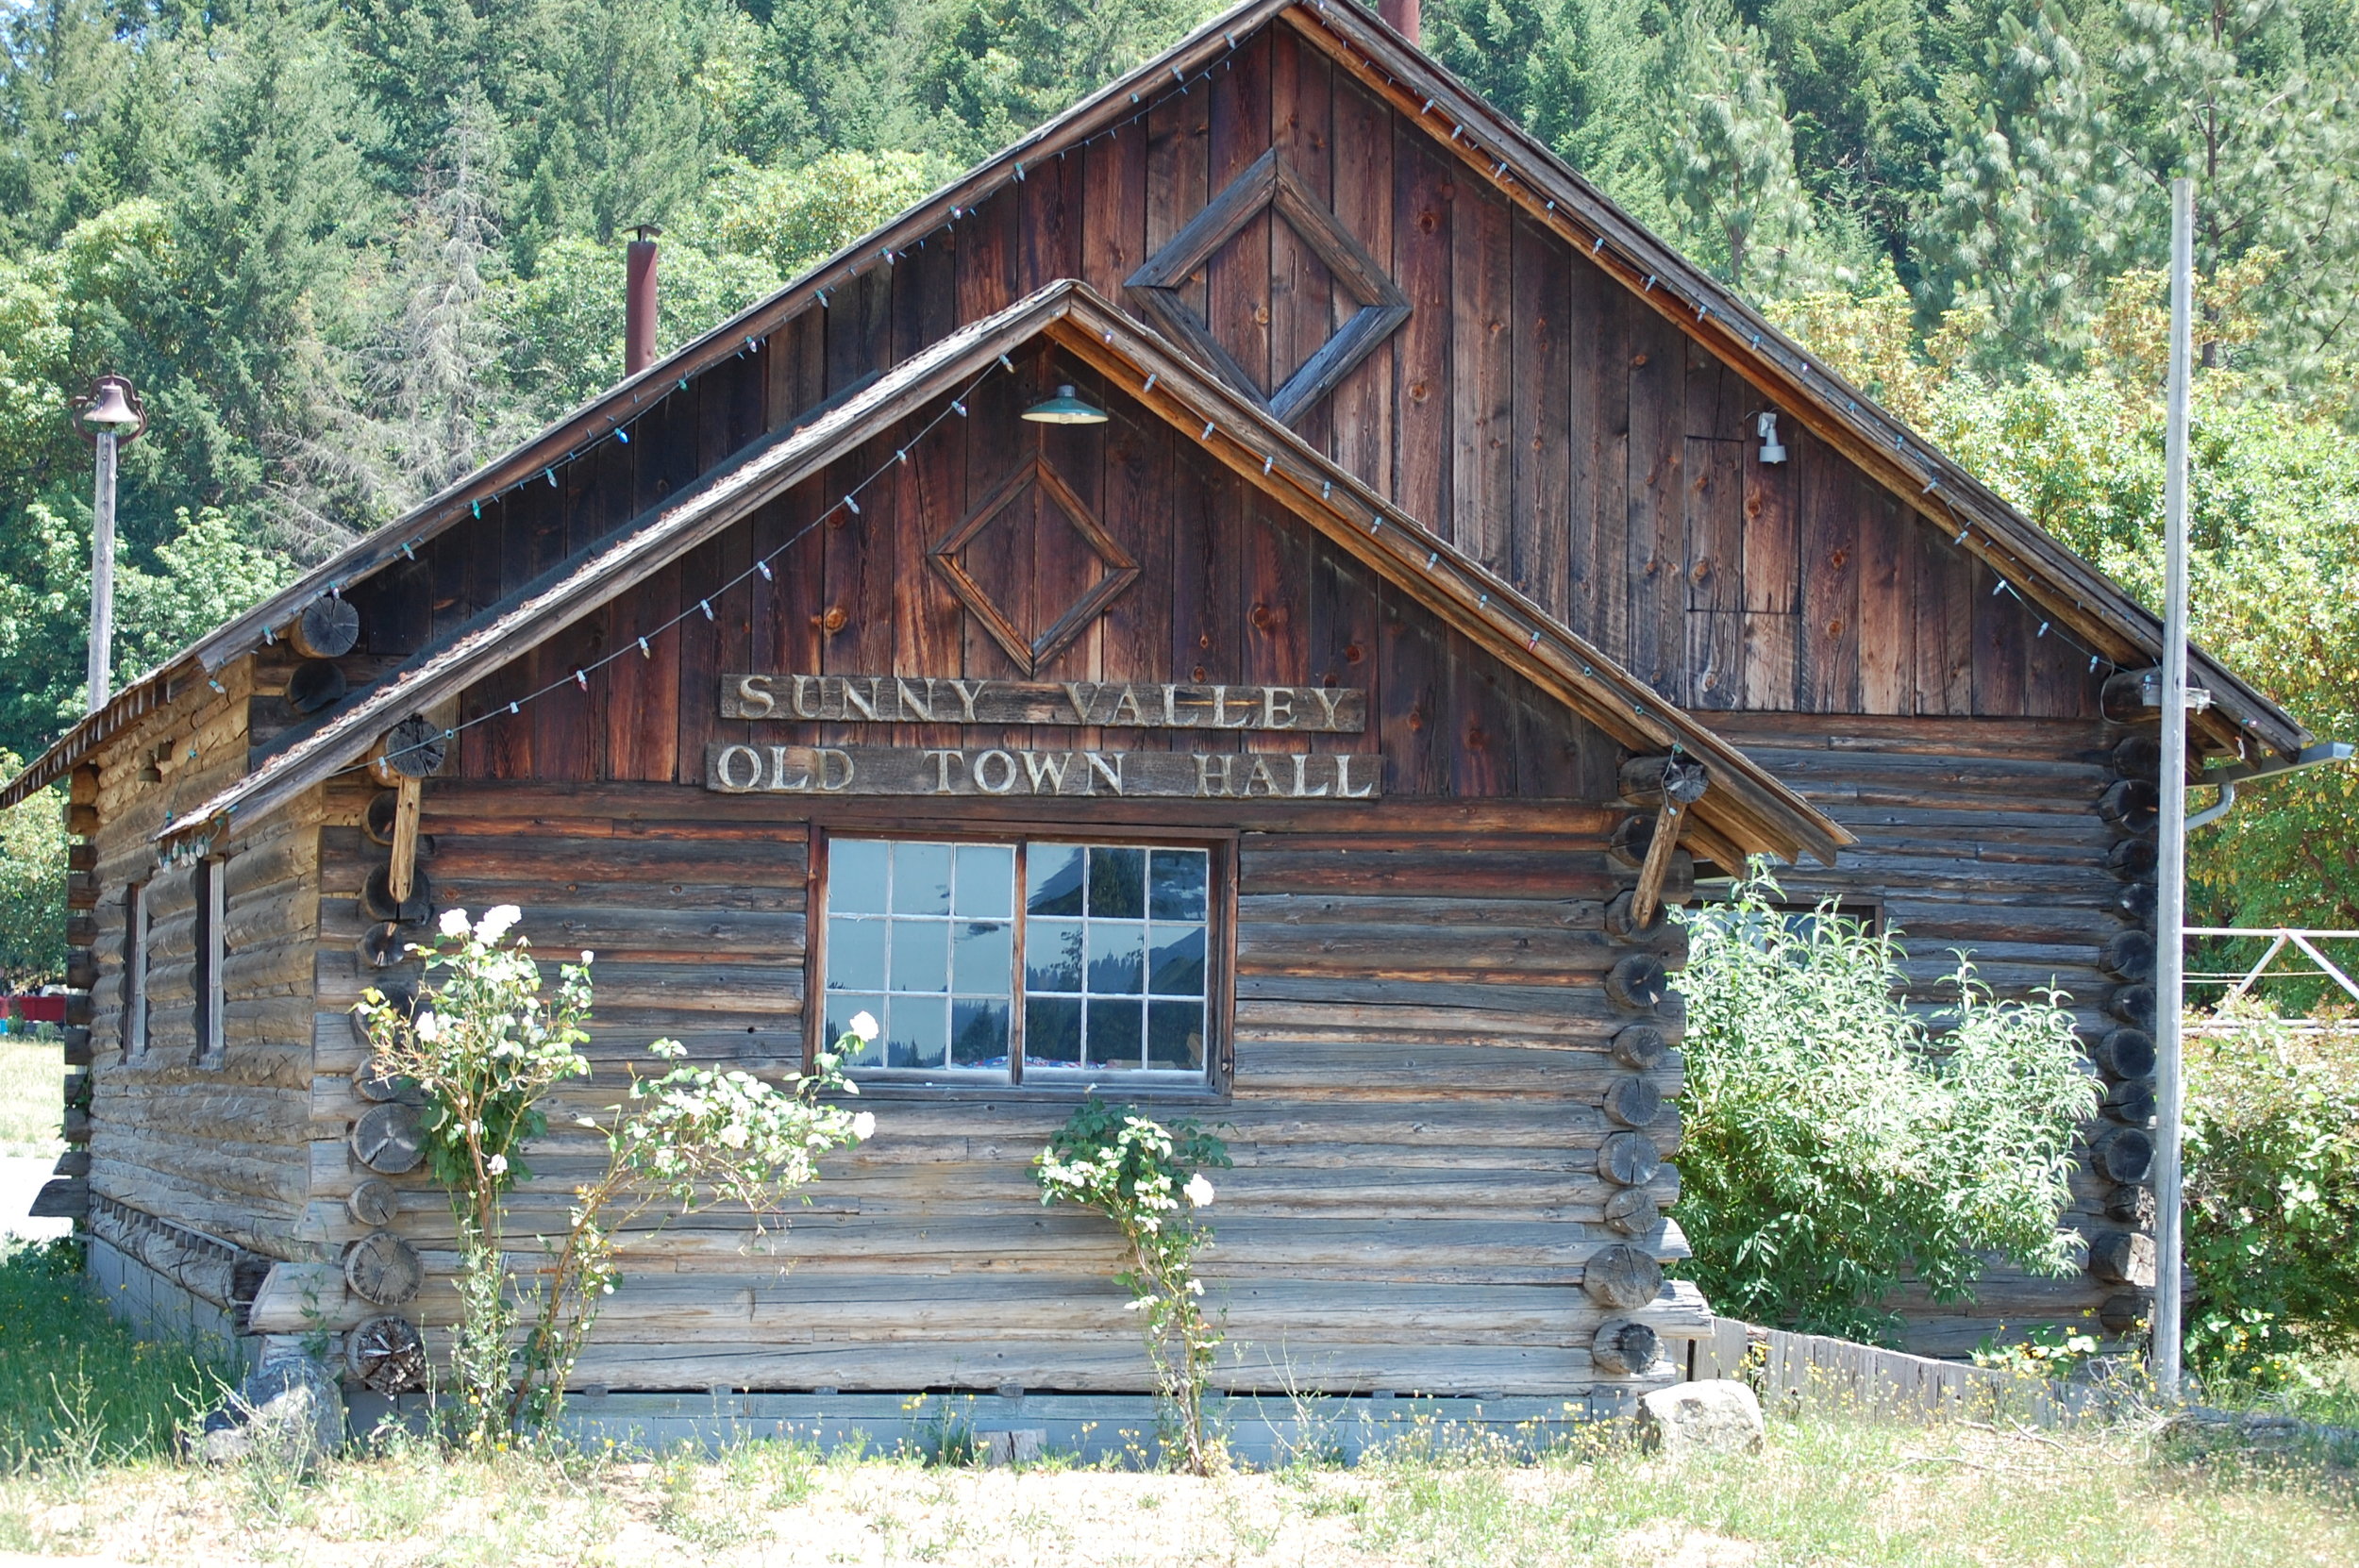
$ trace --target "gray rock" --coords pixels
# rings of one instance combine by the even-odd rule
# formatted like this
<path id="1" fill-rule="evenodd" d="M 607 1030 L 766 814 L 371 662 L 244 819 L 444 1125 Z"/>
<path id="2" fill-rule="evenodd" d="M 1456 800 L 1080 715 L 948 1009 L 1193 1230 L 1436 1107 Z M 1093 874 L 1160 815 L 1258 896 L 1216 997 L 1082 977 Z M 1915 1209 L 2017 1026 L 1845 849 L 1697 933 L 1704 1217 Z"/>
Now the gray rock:
<path id="1" fill-rule="evenodd" d="M 298 1470 L 335 1451 L 344 1439 L 345 1418 L 340 1388 L 322 1366 L 306 1355 L 277 1359 L 249 1375 L 221 1407 L 207 1415 L 193 1445 L 196 1457 L 212 1465 L 255 1462 Z"/>
<path id="2" fill-rule="evenodd" d="M 2308 1441 L 2344 1449 L 2359 1443 L 2359 1429 L 2309 1423 L 2285 1413 L 2255 1410 L 2237 1411 L 2193 1406 L 2171 1416 L 2163 1428 L 2166 1435 L 2207 1448 L 2246 1447 L 2260 1450 L 2286 1450 Z"/>
<path id="3" fill-rule="evenodd" d="M 1756 1451 L 1764 1444 L 1765 1426 L 1760 1403 L 1750 1387 L 1731 1380 L 1687 1381 L 1642 1396 L 1637 1419 L 1640 1443 L 1675 1460 Z"/>

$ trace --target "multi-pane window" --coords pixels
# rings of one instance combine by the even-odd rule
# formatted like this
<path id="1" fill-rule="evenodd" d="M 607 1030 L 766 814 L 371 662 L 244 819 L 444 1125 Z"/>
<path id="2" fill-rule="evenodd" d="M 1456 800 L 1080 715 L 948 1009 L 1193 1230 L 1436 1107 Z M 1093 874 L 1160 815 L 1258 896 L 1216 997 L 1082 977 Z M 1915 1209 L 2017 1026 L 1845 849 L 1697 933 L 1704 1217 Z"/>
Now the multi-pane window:
<path id="1" fill-rule="evenodd" d="M 878 1021 L 879 1037 L 847 1060 L 846 1066 L 966 1073 L 998 1078 L 1132 1071 L 1203 1075 L 1209 1026 L 1211 855 L 1203 848 L 1062 842 L 961 843 L 834 838 L 828 847 L 824 1026 L 829 1043 L 842 1038 L 863 1010 Z"/>

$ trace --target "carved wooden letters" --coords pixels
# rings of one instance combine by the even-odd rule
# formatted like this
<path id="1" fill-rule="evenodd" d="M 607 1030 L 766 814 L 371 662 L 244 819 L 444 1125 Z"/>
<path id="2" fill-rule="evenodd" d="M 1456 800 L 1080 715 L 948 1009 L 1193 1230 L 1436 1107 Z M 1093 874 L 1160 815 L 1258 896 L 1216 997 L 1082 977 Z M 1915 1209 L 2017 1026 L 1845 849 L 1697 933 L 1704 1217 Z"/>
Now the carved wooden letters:
<path id="1" fill-rule="evenodd" d="M 1365 800 L 1378 797 L 1380 759 L 1371 755 L 1207 754 L 1088 750 L 766 745 L 715 742 L 707 749 L 706 786 L 718 792 L 770 792 L 822 795 L 1055 796 L 1064 798 L 1267 798 L 1299 800 Z"/>
<path id="2" fill-rule="evenodd" d="M 1357 689 L 1117 682 L 1046 682 L 934 677 L 731 674 L 721 677 L 720 717 L 745 720 L 1007 725 L 1082 725 L 1097 726 L 1359 733 L 1366 727 L 1366 693 Z"/>
<path id="3" fill-rule="evenodd" d="M 1381 759 L 1374 754 L 1257 754 L 1046 748 L 785 744 L 715 742 L 706 749 L 706 786 L 719 792 L 904 796 L 1368 800 L 1380 793 Z M 1273 732 L 1361 733 L 1366 726 L 1366 693 L 1358 689 L 1125 682 L 1058 682 L 939 677 L 728 674 L 721 676 L 720 717 L 752 721 L 1001 726 L 1027 725 Z"/>

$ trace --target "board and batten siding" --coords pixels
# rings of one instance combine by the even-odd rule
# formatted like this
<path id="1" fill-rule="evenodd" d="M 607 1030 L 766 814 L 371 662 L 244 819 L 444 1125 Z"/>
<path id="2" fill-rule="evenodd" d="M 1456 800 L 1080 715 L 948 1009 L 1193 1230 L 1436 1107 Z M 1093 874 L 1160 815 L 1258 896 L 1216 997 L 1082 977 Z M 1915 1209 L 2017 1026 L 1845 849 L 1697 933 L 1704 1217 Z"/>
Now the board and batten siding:
<path id="1" fill-rule="evenodd" d="M 836 826 L 906 834 L 993 827 L 1088 836 L 1093 823 L 1236 833 L 1235 1003 L 1230 1093 L 1148 1097 L 1157 1113 L 1196 1115 L 1227 1137 L 1237 1168 L 1215 1173 L 1217 1242 L 1204 1264 L 1233 1343 L 1213 1381 L 1230 1389 L 1606 1394 L 1653 1383 L 1594 1376 L 1586 1347 L 1604 1313 L 1580 1288 L 1586 1259 L 1623 1238 L 1602 1225 L 1602 1094 L 1627 1070 L 1607 1054 L 1611 1035 L 1634 1018 L 1605 1000 L 1601 971 L 1634 947 L 1601 931 L 1602 903 L 1630 879 L 1602 851 L 1617 811 L 1594 807 L 1403 800 L 1349 808 L 1140 801 L 1049 826 L 1000 802 L 962 802 L 954 815 L 830 808 Z M 1071 1094 L 969 1088 L 951 1095 L 878 1084 L 862 1101 L 879 1122 L 873 1143 L 828 1160 L 825 1177 L 766 1239 L 726 1209 L 678 1222 L 634 1252 L 578 1374 L 583 1384 L 623 1388 L 999 1388 L 1136 1391 L 1149 1386 L 1110 1228 L 1096 1215 L 1040 1205 L 1029 1163 L 1073 1107 Z M 782 1073 L 800 1064 L 809 826 L 793 802 L 660 784 L 558 784 L 437 779 L 427 787 L 427 865 L 439 905 L 522 905 L 522 929 L 548 958 L 595 949 L 594 1077 L 561 1093 L 515 1209 L 518 1233 L 560 1223 L 566 1192 L 600 1157 L 568 1119 L 611 1106 L 649 1040 L 675 1036 L 698 1059 Z M 435 1343 L 450 1319 L 453 1232 L 446 1203 L 420 1172 L 401 1176 L 398 1230 L 422 1251 L 432 1276 L 410 1308 Z M 356 827 L 332 826 L 322 837 L 326 948 L 348 951 L 363 928 L 351 891 L 373 862 Z M 356 972 L 319 994 L 322 1097 L 345 1093 L 361 1051 L 341 1012 L 371 976 Z M 338 1141 L 318 1143 L 312 1214 L 333 1249 L 361 1234 L 340 1202 L 360 1176 Z M 1676 1051 L 1653 1072 L 1665 1107 L 1647 1131 L 1668 1155 L 1678 1145 Z M 1642 1315 L 1675 1332 L 1702 1321 L 1692 1293 Z M 1641 1242 L 1667 1260 L 1684 1250 L 1667 1225 Z M 357 823 L 364 791 L 335 795 L 329 816 Z M 1665 1206 L 1677 1195 L 1668 1164 L 1650 1188 Z M 1677 957 L 1669 930 L 1640 947 Z M 1654 1017 L 1676 1039 L 1675 1003 Z"/>
<path id="2" fill-rule="evenodd" d="M 628 445 L 612 442 L 483 504 L 480 520 L 442 533 L 354 588 L 367 654 L 406 654 L 465 621 L 770 432 L 791 427 L 921 348 L 1061 277 L 1078 277 L 1118 303 L 1129 276 L 1236 175 L 1273 147 L 1411 298 L 1408 320 L 1295 424 L 1315 447 L 1520 590 L 1673 701 L 1697 709 L 1947 715 L 2091 717 L 2097 693 L 2084 659 L 1938 529 L 1788 416 L 1778 425 L 1788 460 L 1764 465 L 1753 420 L 1775 402 L 1563 240 L 1511 207 L 1415 124 L 1366 93 L 1283 16 L 1244 39 L 1208 86 L 1160 104 L 1143 124 L 1042 162 L 917 248 L 811 299 L 747 352 L 705 369 L 639 415 Z M 1230 357 L 1272 387 L 1321 344 L 1353 302 L 1288 222 L 1263 214 L 1218 250 L 1184 293 Z M 891 551 L 828 542 L 825 609 L 843 609 L 855 629 L 827 634 L 838 645 L 876 636 L 881 604 L 918 564 L 906 533 Z M 1169 435 L 1119 425 L 1058 438 L 1102 443 L 1110 456 L 1071 475 L 1089 494 L 1157 488 Z M 955 454 L 929 455 L 886 486 L 908 517 L 911 496 L 962 486 L 967 451 L 1005 451 L 1012 414 L 972 423 Z M 897 631 L 938 660 L 980 633 L 937 619 Z M 1114 390 L 1078 369 L 1064 376 L 1098 401 Z M 881 442 L 845 468 L 864 475 L 894 450 Z M 885 668 L 870 642 L 864 674 Z"/>

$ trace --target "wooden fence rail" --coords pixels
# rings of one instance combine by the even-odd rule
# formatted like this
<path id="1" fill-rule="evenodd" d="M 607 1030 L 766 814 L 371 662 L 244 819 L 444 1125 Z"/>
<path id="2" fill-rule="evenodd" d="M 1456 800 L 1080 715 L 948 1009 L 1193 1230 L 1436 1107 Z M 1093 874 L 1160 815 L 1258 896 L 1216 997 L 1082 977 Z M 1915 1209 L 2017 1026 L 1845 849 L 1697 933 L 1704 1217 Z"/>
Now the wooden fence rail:
<path id="1" fill-rule="evenodd" d="M 1836 1339 L 1772 1329 L 1715 1317 L 1711 1335 L 1687 1342 L 1689 1378 L 1749 1381 L 1760 1391 L 1765 1410 L 1920 1422 L 1954 1420 L 2012 1421 L 2046 1427 L 2062 1426 L 2104 1413 L 2107 1402 L 2100 1392 L 2083 1385 L 2059 1383 L 2036 1373 L 1980 1367 L 1911 1355 Z"/>

